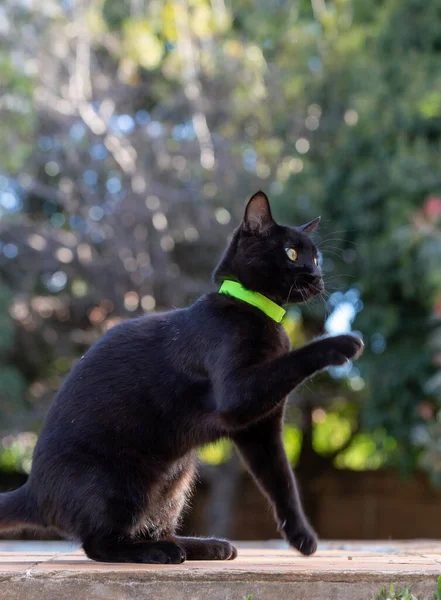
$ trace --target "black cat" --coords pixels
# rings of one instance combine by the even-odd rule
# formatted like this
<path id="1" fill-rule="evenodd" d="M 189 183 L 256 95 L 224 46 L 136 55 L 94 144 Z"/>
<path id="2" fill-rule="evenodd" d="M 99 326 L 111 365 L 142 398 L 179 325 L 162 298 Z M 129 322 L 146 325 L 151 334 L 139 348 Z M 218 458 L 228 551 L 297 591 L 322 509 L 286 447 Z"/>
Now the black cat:
<path id="1" fill-rule="evenodd" d="M 189 308 L 129 320 L 112 328 L 79 360 L 55 397 L 36 447 L 30 476 L 23 488 L 0 495 L 0 529 L 23 527 L 54 527 L 70 538 L 80 540 L 88 557 L 102 562 L 179 563 L 187 559 L 233 559 L 238 552 L 225 540 L 178 537 L 175 532 L 195 476 L 195 448 L 226 436 L 232 439 L 261 489 L 273 506 L 279 527 L 290 544 L 307 556 L 317 547 L 316 535 L 304 516 L 294 477 L 281 441 L 286 394 L 317 371 L 355 358 L 362 352 L 362 342 L 349 334 L 320 339 L 294 352 L 280 321 L 284 312 L 279 305 L 302 301 L 322 291 L 323 285 L 315 246 L 308 235 L 317 225 L 318 219 L 296 229 L 275 224 L 266 195 L 259 191 L 250 199 L 243 219 L 215 272 L 215 282 L 226 282 L 221 293 L 206 294 Z"/>

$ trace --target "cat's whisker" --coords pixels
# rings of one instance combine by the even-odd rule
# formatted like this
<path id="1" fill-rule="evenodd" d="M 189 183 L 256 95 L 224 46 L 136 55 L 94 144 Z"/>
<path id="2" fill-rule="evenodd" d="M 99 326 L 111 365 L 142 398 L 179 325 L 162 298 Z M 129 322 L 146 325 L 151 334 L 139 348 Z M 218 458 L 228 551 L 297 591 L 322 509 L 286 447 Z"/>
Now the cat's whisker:
<path id="1" fill-rule="evenodd" d="M 286 305 L 290 303 L 289 302 L 291 295 L 294 284 L 292 284 L 289 291 L 287 299 L 285 303 Z"/>
<path id="2" fill-rule="evenodd" d="M 343 254 L 345 250 L 338 246 L 327 246 L 325 247 L 321 247 L 320 250 L 323 254 L 324 251 L 325 253 L 329 251 L 330 250 L 335 250 L 340 252 Z"/>
<path id="3" fill-rule="evenodd" d="M 327 249 L 326 252 L 327 255 L 330 254 L 337 257 L 339 260 L 343 260 L 343 258 L 342 254 L 340 254 L 332 250 Z"/>
<path id="4" fill-rule="evenodd" d="M 322 293 L 317 296 L 323 301 L 324 310 L 325 314 L 325 319 L 328 317 L 329 313 L 327 306 L 327 303 L 325 298 Z"/>
<path id="5" fill-rule="evenodd" d="M 356 248 L 357 244 L 357 243 L 347 239 L 343 238 L 329 238 L 322 240 L 319 242 L 319 246 L 323 246 L 321 245 L 328 242 L 337 241 L 343 242 L 347 244 L 351 244 L 355 246 Z"/>
<path id="6" fill-rule="evenodd" d="M 304 297 L 301 290 L 297 284 L 295 284 L 295 288 L 298 293 L 299 293 L 302 298 L 303 302 L 304 301 Z"/>
<path id="7" fill-rule="evenodd" d="M 328 292 L 326 291 L 328 290 L 323 289 L 322 291 L 318 290 L 321 295 L 327 299 L 330 297 L 330 293 Z"/>
<path id="8" fill-rule="evenodd" d="M 327 314 L 328 316 L 327 305 L 327 301 L 324 295 L 328 293 L 324 290 L 322 290 L 313 284 L 310 284 L 310 286 L 318 292 L 317 297 L 318 297 L 322 300 L 324 307 L 326 316 Z"/>
<path id="9" fill-rule="evenodd" d="M 329 232 L 323 236 L 323 239 L 326 239 L 333 235 L 340 234 L 346 234 L 355 232 L 355 230 L 337 230 Z"/>
<path id="10" fill-rule="evenodd" d="M 323 277 L 325 281 L 328 281 L 332 279 L 339 278 L 347 277 L 354 278 L 354 279 L 357 278 L 356 276 L 350 273 L 339 273 L 335 275 L 329 275 L 331 276 L 325 275 Z"/>
<path id="11" fill-rule="evenodd" d="M 301 296 L 303 301 L 309 310 L 311 311 L 310 303 L 311 299 L 312 298 L 306 298 L 302 289 L 297 287 L 297 289 Z"/>

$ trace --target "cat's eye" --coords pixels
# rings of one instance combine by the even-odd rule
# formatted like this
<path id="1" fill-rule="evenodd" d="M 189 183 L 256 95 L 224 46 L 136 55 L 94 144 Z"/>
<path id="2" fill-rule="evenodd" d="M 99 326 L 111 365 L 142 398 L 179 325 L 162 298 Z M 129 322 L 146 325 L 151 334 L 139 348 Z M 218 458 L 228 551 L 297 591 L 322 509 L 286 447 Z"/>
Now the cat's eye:
<path id="1" fill-rule="evenodd" d="M 298 259 L 298 255 L 297 251 L 293 248 L 285 248 L 285 251 L 288 257 L 291 261 L 295 261 Z"/>
<path id="2" fill-rule="evenodd" d="M 313 260 L 314 260 L 314 264 L 317 266 L 319 266 L 319 260 L 317 256 L 315 256 Z"/>

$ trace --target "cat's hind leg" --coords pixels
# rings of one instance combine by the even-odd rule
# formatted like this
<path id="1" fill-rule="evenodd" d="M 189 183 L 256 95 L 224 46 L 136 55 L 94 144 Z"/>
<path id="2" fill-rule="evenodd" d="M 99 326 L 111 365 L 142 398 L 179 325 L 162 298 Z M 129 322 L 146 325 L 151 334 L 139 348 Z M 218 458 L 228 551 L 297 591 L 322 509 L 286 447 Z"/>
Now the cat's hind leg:
<path id="1" fill-rule="evenodd" d="M 171 564 L 179 564 L 185 561 L 186 555 L 184 548 L 176 542 L 167 540 L 161 541 L 145 540 L 137 541 L 116 534 L 103 537 L 91 537 L 83 542 L 83 548 L 87 556 L 92 559 L 99 562 L 130 563 Z"/>
<path id="2" fill-rule="evenodd" d="M 237 555 L 236 549 L 226 540 L 211 538 L 182 537 L 175 534 L 180 522 L 183 511 L 194 480 L 195 464 L 194 456 L 192 454 L 183 458 L 180 463 L 175 465 L 172 471 L 174 475 L 168 479 L 161 489 L 161 496 L 155 504 L 159 507 L 166 507 L 166 511 L 154 516 L 150 515 L 153 521 L 162 524 L 155 530 L 155 536 L 161 539 L 166 539 L 176 543 L 180 547 L 184 549 L 187 559 L 192 560 L 233 560 Z M 144 535 L 141 530 L 137 535 Z"/>

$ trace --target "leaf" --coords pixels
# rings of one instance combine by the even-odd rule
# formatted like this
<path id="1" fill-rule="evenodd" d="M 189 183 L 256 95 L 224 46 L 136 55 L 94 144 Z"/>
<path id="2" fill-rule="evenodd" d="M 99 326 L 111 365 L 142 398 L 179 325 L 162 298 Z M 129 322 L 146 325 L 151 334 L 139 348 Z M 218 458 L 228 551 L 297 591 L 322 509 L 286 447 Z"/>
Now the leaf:
<path id="1" fill-rule="evenodd" d="M 151 29 L 150 22 L 146 19 L 137 19 L 139 20 L 128 19 L 124 24 L 124 46 L 127 56 L 137 64 L 146 69 L 153 69 L 158 66 L 163 55 L 164 48 L 162 43 L 158 37 Z"/>

